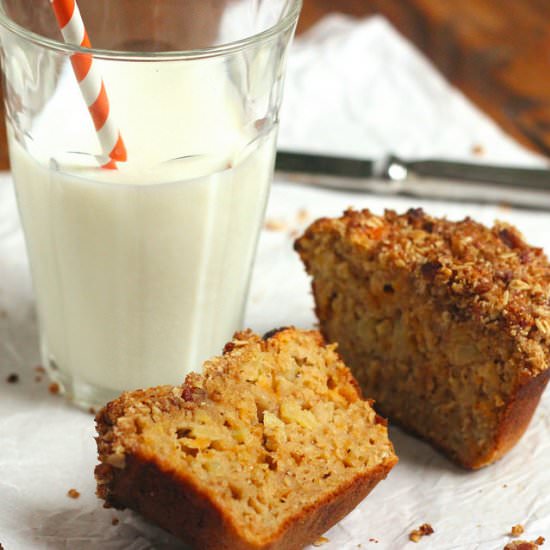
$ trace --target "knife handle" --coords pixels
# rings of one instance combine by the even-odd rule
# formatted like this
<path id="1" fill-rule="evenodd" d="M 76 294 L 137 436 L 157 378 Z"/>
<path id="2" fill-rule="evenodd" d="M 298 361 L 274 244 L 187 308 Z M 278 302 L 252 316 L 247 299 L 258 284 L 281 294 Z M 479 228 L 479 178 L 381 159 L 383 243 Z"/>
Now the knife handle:
<path id="1" fill-rule="evenodd" d="M 384 176 L 395 182 L 400 181 L 403 185 L 400 192 L 407 195 L 486 203 L 506 203 L 522 207 L 540 210 L 550 210 L 550 172 L 546 170 L 480 165 L 448 161 L 428 160 L 407 162 L 395 157 L 390 157 L 386 165 Z"/>
<path id="2" fill-rule="evenodd" d="M 458 180 L 462 183 L 477 182 L 494 185 L 501 189 L 508 187 L 512 189 L 550 192 L 550 171 L 546 169 L 528 169 L 504 166 L 494 166 L 450 161 L 436 160 L 405 161 L 395 156 L 390 156 L 386 164 L 384 176 L 393 179 L 392 174 L 397 174 L 401 180 L 412 176 L 422 178 L 439 178 L 451 180 Z"/>

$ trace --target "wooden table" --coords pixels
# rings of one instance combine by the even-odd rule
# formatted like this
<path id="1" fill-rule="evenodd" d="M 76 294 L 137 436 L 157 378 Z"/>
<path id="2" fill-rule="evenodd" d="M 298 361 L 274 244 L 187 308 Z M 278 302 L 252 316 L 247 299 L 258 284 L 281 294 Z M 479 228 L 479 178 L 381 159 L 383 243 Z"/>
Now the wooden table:
<path id="1" fill-rule="evenodd" d="M 442 73 L 514 138 L 532 149 L 550 157 L 550 0 L 305 0 L 298 31 L 302 32 L 332 10 L 360 17 L 375 13 L 382 13 L 406 36 L 411 40 L 432 60 Z M 0 170 L 9 167 L 4 129 L 0 133 Z"/>

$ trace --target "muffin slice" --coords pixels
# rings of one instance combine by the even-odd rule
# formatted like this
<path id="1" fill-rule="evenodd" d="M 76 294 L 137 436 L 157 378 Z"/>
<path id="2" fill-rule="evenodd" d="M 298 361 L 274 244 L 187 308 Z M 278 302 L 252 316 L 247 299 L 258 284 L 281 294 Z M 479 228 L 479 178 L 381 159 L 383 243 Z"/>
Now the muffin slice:
<path id="1" fill-rule="evenodd" d="M 205 363 L 203 375 L 190 374 L 182 386 L 166 386 L 126 393 L 106 406 L 97 416 L 99 465 L 95 468 L 99 495 L 109 505 L 119 508 L 130 507 L 199 549 L 299 549 L 312 542 L 354 508 L 391 469 L 397 461 L 387 434 L 386 424 L 372 409 L 370 402 L 362 400 L 355 380 L 337 355 L 334 345 L 325 346 L 319 333 L 288 328 L 266 334 L 263 339 L 249 331 L 238 333 L 224 349 L 224 354 Z"/>
<path id="2" fill-rule="evenodd" d="M 469 219 L 458 222 L 432 218 L 420 210 L 411 210 L 402 216 L 387 210 L 383 216 L 349 210 L 339 219 L 322 219 L 313 223 L 296 243 L 296 248 L 313 278 L 313 290 L 322 333 L 328 340 L 338 342 L 340 352 L 367 395 L 372 396 L 383 414 L 430 442 L 466 468 L 478 468 L 497 460 L 516 443 L 526 428 L 550 376 L 550 266 L 541 249 L 529 247 L 513 227 L 498 222 L 491 230 Z"/>

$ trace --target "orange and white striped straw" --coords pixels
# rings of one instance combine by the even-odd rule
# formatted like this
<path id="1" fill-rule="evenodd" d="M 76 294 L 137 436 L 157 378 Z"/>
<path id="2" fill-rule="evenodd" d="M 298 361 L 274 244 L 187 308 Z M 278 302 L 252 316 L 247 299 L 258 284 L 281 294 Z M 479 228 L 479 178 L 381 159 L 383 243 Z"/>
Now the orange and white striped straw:
<path id="1" fill-rule="evenodd" d="M 118 129 L 113 120 L 109 102 L 104 83 L 91 54 L 76 53 L 71 56 L 72 66 L 82 94 L 91 115 L 104 156 L 100 160 L 103 168 L 116 168 L 116 161 L 127 161 L 127 152 L 122 138 Z M 91 48 L 91 44 L 77 4 L 75 0 L 50 0 L 54 12 L 65 43 Z"/>

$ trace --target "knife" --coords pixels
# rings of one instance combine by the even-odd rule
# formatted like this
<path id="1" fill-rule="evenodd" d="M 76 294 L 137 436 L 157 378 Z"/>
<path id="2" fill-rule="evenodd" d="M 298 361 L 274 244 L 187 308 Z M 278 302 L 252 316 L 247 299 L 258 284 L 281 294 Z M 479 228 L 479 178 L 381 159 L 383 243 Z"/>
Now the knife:
<path id="1" fill-rule="evenodd" d="M 442 160 L 405 160 L 393 155 L 379 161 L 284 151 L 277 151 L 275 169 L 282 178 L 289 181 L 341 190 L 364 191 L 387 194 L 397 194 L 417 197 L 488 203 L 502 203 L 529 208 L 550 210 L 550 169 L 508 167 Z"/>

